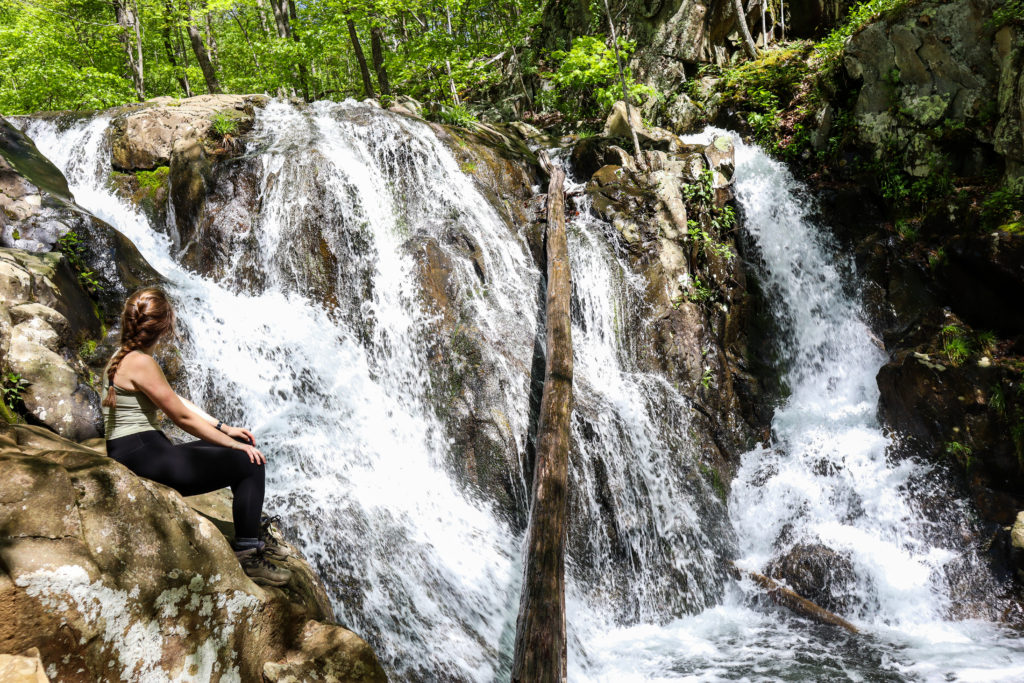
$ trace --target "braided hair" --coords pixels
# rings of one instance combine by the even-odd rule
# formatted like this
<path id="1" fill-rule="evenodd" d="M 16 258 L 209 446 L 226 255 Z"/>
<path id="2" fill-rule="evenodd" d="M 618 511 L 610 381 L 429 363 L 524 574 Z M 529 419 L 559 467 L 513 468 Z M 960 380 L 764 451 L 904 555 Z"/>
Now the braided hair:
<path id="1" fill-rule="evenodd" d="M 157 287 L 148 287 L 135 292 L 126 301 L 122 317 L 120 348 L 113 356 L 107 368 L 108 390 L 102 405 L 117 409 L 114 385 L 114 377 L 123 359 L 129 352 L 151 346 L 165 333 L 174 328 L 175 314 L 164 292 Z"/>

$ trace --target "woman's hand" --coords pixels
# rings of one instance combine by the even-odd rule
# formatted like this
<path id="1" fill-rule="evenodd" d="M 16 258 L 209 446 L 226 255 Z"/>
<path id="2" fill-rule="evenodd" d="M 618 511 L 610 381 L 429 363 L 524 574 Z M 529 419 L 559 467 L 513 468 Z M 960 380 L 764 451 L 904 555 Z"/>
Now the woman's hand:
<path id="1" fill-rule="evenodd" d="M 266 457 L 257 449 L 253 446 L 247 443 L 237 443 L 236 449 L 244 451 L 248 456 L 251 462 L 255 464 L 261 465 L 266 463 Z"/>
<path id="2" fill-rule="evenodd" d="M 253 434 L 248 430 L 244 428 L 241 428 L 225 425 L 220 429 L 231 438 L 247 443 L 254 446 L 255 444 L 255 440 Z"/>

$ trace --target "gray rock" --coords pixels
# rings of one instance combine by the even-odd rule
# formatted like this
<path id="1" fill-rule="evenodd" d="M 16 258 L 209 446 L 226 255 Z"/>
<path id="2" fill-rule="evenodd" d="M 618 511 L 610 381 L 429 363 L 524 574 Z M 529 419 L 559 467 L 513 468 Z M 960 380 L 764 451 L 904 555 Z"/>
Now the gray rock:
<path id="1" fill-rule="evenodd" d="M 34 418 L 65 438 L 79 441 L 102 436 L 102 418 L 97 394 L 81 384 L 78 375 L 61 356 L 34 339 L 25 327 L 18 325 L 12 331 L 12 338 L 8 356 L 9 367 L 30 383 L 22 395 L 25 407 Z"/>

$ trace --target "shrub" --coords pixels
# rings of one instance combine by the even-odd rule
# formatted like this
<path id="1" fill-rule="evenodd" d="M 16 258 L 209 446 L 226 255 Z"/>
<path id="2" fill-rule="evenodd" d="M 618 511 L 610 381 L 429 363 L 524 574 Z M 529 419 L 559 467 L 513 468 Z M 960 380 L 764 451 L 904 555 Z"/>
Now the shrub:
<path id="1" fill-rule="evenodd" d="M 614 50 L 608 45 L 604 36 L 581 36 L 576 38 L 570 51 L 553 51 L 550 56 L 559 63 L 556 70 L 549 74 L 553 86 L 552 90 L 542 93 L 541 99 L 543 104 L 557 109 L 570 119 L 593 118 L 608 110 L 617 100 L 622 99 L 622 92 Z M 625 67 L 626 89 L 632 103 L 639 104 L 643 97 L 659 97 L 658 92 L 649 86 L 635 82 L 629 69 Z M 621 58 L 625 61 L 635 47 L 635 43 L 620 38 L 618 43 Z"/>
<path id="2" fill-rule="evenodd" d="M 443 123 L 449 125 L 467 128 L 477 121 L 476 115 L 464 104 L 455 105 L 441 105 L 436 115 L 437 119 Z"/>

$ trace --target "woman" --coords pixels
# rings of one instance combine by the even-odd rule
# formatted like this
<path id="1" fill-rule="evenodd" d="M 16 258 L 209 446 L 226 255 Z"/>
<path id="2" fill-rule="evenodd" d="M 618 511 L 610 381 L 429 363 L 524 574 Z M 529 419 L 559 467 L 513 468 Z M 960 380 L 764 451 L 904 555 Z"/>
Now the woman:
<path id="1" fill-rule="evenodd" d="M 288 553 L 261 529 L 260 521 L 264 494 L 266 457 L 256 448 L 253 434 L 246 429 L 225 425 L 174 392 L 152 354 L 159 339 L 174 328 L 175 316 L 165 294 L 158 288 L 147 288 L 134 293 L 126 302 L 122 318 L 121 345 L 107 366 L 104 381 L 106 395 L 104 399 L 107 454 L 139 475 L 172 487 L 184 495 L 196 495 L 229 486 L 233 493 L 234 549 L 245 572 L 257 582 L 266 585 L 284 585 L 291 573 L 268 562 L 267 556 L 281 559 Z M 179 427 L 201 440 L 175 445 L 158 427 L 155 419 L 158 408 Z"/>

